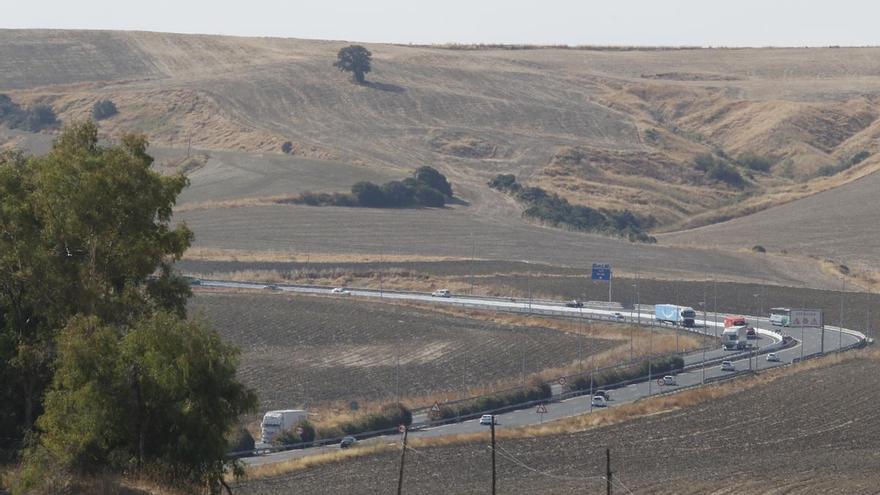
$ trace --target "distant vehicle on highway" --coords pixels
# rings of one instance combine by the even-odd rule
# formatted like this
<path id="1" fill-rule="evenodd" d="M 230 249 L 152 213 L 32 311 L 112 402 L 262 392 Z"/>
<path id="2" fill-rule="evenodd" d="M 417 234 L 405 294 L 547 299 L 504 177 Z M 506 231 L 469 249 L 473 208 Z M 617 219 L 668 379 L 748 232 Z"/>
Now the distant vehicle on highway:
<path id="1" fill-rule="evenodd" d="M 184 277 L 189 283 L 191 285 L 198 286 L 202 285 L 202 281 L 200 279 L 193 277 Z"/>
<path id="2" fill-rule="evenodd" d="M 481 416 L 479 423 L 481 425 L 492 425 L 493 423 L 496 425 L 498 424 L 497 420 L 494 415 L 488 414 L 486 414 Z"/>
<path id="3" fill-rule="evenodd" d="M 771 362 L 779 362 L 780 358 L 777 353 L 775 353 L 771 352 L 766 355 L 766 361 Z"/>
<path id="4" fill-rule="evenodd" d="M 659 304 L 655 306 L 655 319 L 660 323 L 666 322 L 676 326 L 693 327 L 695 323 L 696 312 L 690 307 L 679 306 L 670 304 Z"/>
<path id="5" fill-rule="evenodd" d="M 351 436 L 346 436 L 341 440 L 340 444 L 340 448 L 347 448 L 351 447 L 357 443 L 357 439 L 355 437 Z"/>
<path id="6" fill-rule="evenodd" d="M 736 371 L 736 368 L 733 362 L 729 361 L 722 361 L 721 366 L 721 371 Z"/>
<path id="7" fill-rule="evenodd" d="M 565 304 L 566 307 L 575 308 L 581 308 L 583 307 L 583 303 L 577 300 L 570 300 L 572 301 L 567 301 Z"/>
<path id="8" fill-rule="evenodd" d="M 451 297 L 451 292 L 447 289 L 440 289 L 433 291 L 431 294 L 432 297 Z"/>
<path id="9" fill-rule="evenodd" d="M 740 350 L 749 348 L 753 345 L 748 340 L 747 327 L 743 326 L 736 326 L 725 329 L 722 333 L 721 340 L 724 350 Z"/>
<path id="10" fill-rule="evenodd" d="M 625 319 L 624 315 L 623 314 L 619 312 L 615 312 L 612 316 L 612 320 L 613 319 L 617 321 L 624 321 Z"/>
<path id="11" fill-rule="evenodd" d="M 735 316 L 726 316 L 724 320 L 724 328 L 727 328 L 737 326 L 746 326 L 746 320 L 744 316 L 737 315 Z"/>
<path id="12" fill-rule="evenodd" d="M 595 396 L 599 396 L 603 397 L 606 401 L 610 399 L 610 395 L 608 391 L 606 390 L 596 390 L 593 395 Z"/>
<path id="13" fill-rule="evenodd" d="M 332 294 L 341 295 L 350 295 L 350 292 L 344 288 L 340 287 L 336 287 L 338 288 L 335 288 L 330 291 Z"/>
<path id="14" fill-rule="evenodd" d="M 676 386 L 677 382 L 675 377 L 671 375 L 667 375 L 659 379 L 658 378 L 658 383 L 663 386 Z"/>
<path id="15" fill-rule="evenodd" d="M 592 397 L 591 401 L 591 405 L 594 407 L 607 407 L 607 399 L 600 395 L 596 395 Z"/>
<path id="16" fill-rule="evenodd" d="M 747 339 L 757 339 L 758 337 L 757 333 L 755 328 L 749 327 L 748 327 L 746 331 L 746 335 Z"/>
<path id="17" fill-rule="evenodd" d="M 791 310 L 788 308 L 770 308 L 769 320 L 772 326 L 781 326 L 786 327 L 790 326 L 791 318 Z"/>
<path id="18" fill-rule="evenodd" d="M 270 284 L 265 287 L 265 289 L 272 290 L 280 290 L 280 288 L 278 285 L 274 284 Z"/>
<path id="19" fill-rule="evenodd" d="M 264 415 L 261 425 L 261 430 L 260 441 L 264 444 L 271 444 L 275 439 L 279 435 L 284 431 L 292 429 L 297 423 L 308 419 L 308 414 L 305 410 L 291 409 L 286 410 L 281 410 L 267 411 Z"/>

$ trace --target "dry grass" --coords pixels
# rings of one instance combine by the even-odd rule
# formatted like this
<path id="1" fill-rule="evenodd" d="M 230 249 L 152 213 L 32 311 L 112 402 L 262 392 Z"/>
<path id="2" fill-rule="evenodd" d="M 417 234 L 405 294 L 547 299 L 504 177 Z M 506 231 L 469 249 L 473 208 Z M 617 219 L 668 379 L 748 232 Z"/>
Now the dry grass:
<path id="1" fill-rule="evenodd" d="M 263 206 L 282 205 L 294 197 L 289 195 L 278 195 L 276 196 L 239 198 L 226 200 L 219 200 L 188 203 L 175 207 L 175 213 L 208 209 L 233 208 L 254 207 Z"/>
<path id="2" fill-rule="evenodd" d="M 427 292 L 440 288 L 445 288 L 455 291 L 462 291 L 470 287 L 468 284 L 413 272 L 402 269 L 393 268 L 388 270 L 374 271 L 329 270 L 295 270 L 289 271 L 267 270 L 247 270 L 218 273 L 213 273 L 212 277 L 233 281 L 301 284 L 340 287 L 353 287 L 375 289 L 382 288 L 399 290 Z"/>
<path id="3" fill-rule="evenodd" d="M 271 250 L 249 250 L 197 247 L 192 247 L 185 252 L 183 259 L 207 261 L 262 262 L 358 262 L 362 263 L 383 262 L 428 261 L 451 261 L 462 260 L 466 258 L 432 256 L 371 254 L 367 253 L 347 254 L 317 253 Z"/>
<path id="4" fill-rule="evenodd" d="M 660 414 L 691 407 L 710 401 L 771 383 L 783 377 L 806 371 L 830 366 L 854 359 L 880 359 L 880 350 L 861 350 L 827 356 L 791 366 L 769 370 L 759 374 L 717 384 L 686 390 L 668 395 L 652 397 L 613 408 L 551 422 L 537 427 L 533 425 L 499 430 L 496 435 L 503 439 L 529 438 L 569 434 L 604 426 L 617 424 L 643 417 Z M 280 475 L 376 453 L 399 449 L 397 443 L 388 443 L 351 451 L 336 451 L 249 469 L 248 476 L 254 478 Z M 485 440 L 485 433 L 474 433 L 411 440 L 410 444 L 415 448 L 459 444 Z"/>
<path id="5" fill-rule="evenodd" d="M 398 445 L 394 442 L 384 444 L 358 444 L 348 449 L 337 449 L 327 452 L 277 463 L 267 464 L 247 468 L 247 478 L 261 478 L 277 476 L 295 471 L 299 471 L 323 465 L 341 462 L 346 460 L 398 449 Z"/>

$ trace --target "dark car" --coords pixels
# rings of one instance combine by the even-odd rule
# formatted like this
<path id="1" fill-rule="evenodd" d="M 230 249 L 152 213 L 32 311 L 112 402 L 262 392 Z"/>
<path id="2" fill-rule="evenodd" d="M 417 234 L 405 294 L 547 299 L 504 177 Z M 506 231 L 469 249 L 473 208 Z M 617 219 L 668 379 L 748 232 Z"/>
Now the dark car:
<path id="1" fill-rule="evenodd" d="M 565 303 L 566 308 L 567 307 L 574 308 L 581 308 L 583 307 L 583 303 L 579 301 L 575 300 L 572 300 Z"/>
<path id="2" fill-rule="evenodd" d="M 755 328 L 749 327 L 746 331 L 747 340 L 748 339 L 757 339 L 757 334 Z"/>

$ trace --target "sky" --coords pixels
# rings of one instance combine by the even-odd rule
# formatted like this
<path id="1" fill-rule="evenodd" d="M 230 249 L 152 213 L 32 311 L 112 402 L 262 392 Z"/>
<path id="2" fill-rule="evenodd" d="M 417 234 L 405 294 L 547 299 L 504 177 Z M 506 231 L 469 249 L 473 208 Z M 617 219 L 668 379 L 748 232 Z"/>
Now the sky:
<path id="1" fill-rule="evenodd" d="M 112 29 L 298 38 L 401 43 L 511 43 L 589 45 L 810 46 L 849 46 L 880 45 L 880 0 L 542 0 L 290 0 L 286 1 L 254 0 L 33 0 L 15 3 L 15 8 L 4 8 L 0 28 Z"/>

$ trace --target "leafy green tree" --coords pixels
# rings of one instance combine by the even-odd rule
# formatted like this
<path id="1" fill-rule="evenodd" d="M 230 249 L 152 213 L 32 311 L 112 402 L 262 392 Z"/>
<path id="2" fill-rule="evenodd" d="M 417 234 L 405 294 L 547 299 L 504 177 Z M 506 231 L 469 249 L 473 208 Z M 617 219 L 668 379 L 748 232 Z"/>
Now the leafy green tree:
<path id="1" fill-rule="evenodd" d="M 428 166 L 422 166 L 414 171 L 413 175 L 416 180 L 425 184 L 439 191 L 447 196 L 452 197 L 453 195 L 453 191 L 451 185 L 443 174 L 432 167 Z"/>
<path id="2" fill-rule="evenodd" d="M 337 60 L 333 65 L 342 71 L 352 73 L 354 81 L 359 84 L 365 83 L 365 74 L 371 72 L 371 52 L 361 45 L 352 45 L 339 50 L 337 56 Z"/>
<path id="3" fill-rule="evenodd" d="M 0 438 L 21 438 L 42 411 L 41 399 L 51 379 L 55 352 L 54 337 L 73 315 L 93 315 L 110 324 L 125 325 L 156 309 L 168 309 L 183 314 L 190 287 L 173 276 L 170 268 L 190 244 L 192 233 L 183 225 L 172 228 L 170 224 L 174 201 L 187 182 L 185 176 L 163 177 L 150 169 L 152 159 L 145 153 L 147 143 L 143 137 L 128 135 L 117 145 L 99 146 L 95 124 L 82 122 L 64 130 L 46 156 L 28 157 L 13 153 L 0 154 L 0 378 Z"/>
<path id="4" fill-rule="evenodd" d="M 414 202 L 414 198 L 415 190 L 400 181 L 391 181 L 386 183 L 381 187 L 384 199 L 384 203 L 388 206 L 396 207 L 409 206 Z"/>
<path id="5" fill-rule="evenodd" d="M 44 432 L 40 442 L 65 466 L 85 473 L 108 467 L 118 470 L 144 467 L 177 485 L 209 485 L 217 493 L 225 473 L 238 467 L 234 462 L 225 460 L 228 446 L 227 434 L 235 427 L 239 415 L 256 409 L 256 395 L 235 379 L 239 351 L 221 342 L 218 334 L 196 321 L 188 321 L 170 313 L 160 312 L 141 319 L 125 332 L 100 323 L 97 317 L 77 317 L 59 334 L 57 370 L 46 398 L 46 411 L 37 423 Z"/>
<path id="6" fill-rule="evenodd" d="M 353 185 L 351 189 L 352 194 L 356 197 L 359 204 L 363 206 L 372 207 L 380 207 L 384 205 L 385 201 L 382 189 L 376 184 L 366 181 L 362 181 Z"/>

